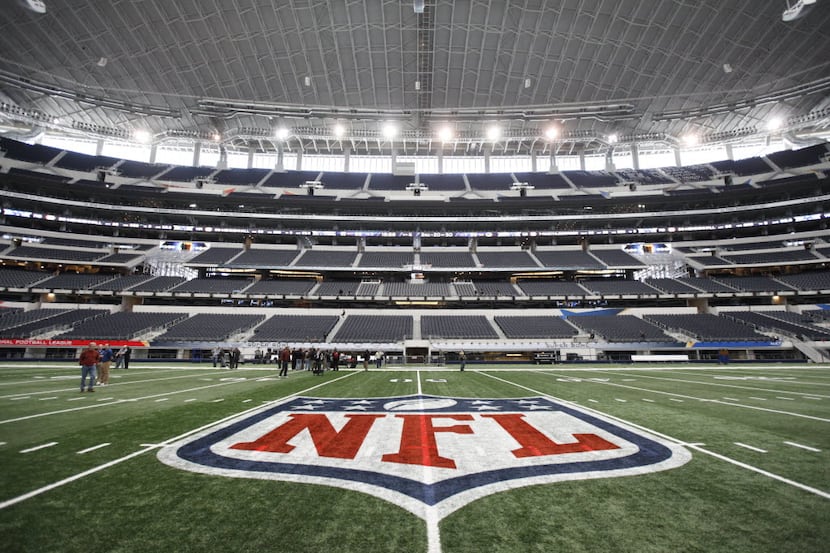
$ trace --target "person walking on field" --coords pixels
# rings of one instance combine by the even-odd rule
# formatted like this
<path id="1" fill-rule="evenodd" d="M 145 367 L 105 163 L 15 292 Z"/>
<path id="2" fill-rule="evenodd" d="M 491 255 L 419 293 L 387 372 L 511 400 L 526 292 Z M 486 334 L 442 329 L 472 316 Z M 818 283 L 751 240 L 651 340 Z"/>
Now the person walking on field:
<path id="1" fill-rule="evenodd" d="M 79 358 L 79 364 L 81 367 L 81 378 L 80 391 L 84 393 L 85 383 L 88 377 L 88 384 L 85 385 L 88 392 L 94 392 L 94 386 L 96 378 L 96 366 L 100 360 L 100 355 L 97 349 L 97 344 L 92 341 L 81 354 Z"/>
<path id="2" fill-rule="evenodd" d="M 105 386 L 109 384 L 110 366 L 115 355 L 107 342 L 103 347 L 99 353 L 100 355 L 98 381 L 98 383 Z"/>
<path id="3" fill-rule="evenodd" d="M 365 371 L 368 371 L 369 366 L 369 362 L 371 354 L 368 349 L 366 350 L 363 355 L 363 366 Z"/>
<path id="4" fill-rule="evenodd" d="M 466 365 L 466 360 L 467 358 L 465 353 L 463 350 L 459 352 L 460 370 L 460 371 L 464 372 Z"/>
<path id="5" fill-rule="evenodd" d="M 289 364 L 291 360 L 291 352 L 288 346 L 285 346 L 282 350 L 279 355 L 279 361 L 281 364 L 281 369 L 278 376 L 281 377 L 285 376 L 286 377 L 288 376 L 288 372 Z"/>

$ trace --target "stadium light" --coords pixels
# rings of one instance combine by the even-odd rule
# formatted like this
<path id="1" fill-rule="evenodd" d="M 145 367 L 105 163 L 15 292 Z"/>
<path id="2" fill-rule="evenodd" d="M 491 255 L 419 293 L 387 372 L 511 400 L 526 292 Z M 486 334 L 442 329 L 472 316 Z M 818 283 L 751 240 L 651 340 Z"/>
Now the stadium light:
<path id="1" fill-rule="evenodd" d="M 800 18 L 807 14 L 812 8 L 811 6 L 816 3 L 816 0 L 797 0 L 791 3 L 789 0 L 787 2 L 787 7 L 782 14 L 782 20 L 786 22 L 792 21 Z"/>
<path id="2" fill-rule="evenodd" d="M 690 133 L 683 136 L 682 139 L 683 143 L 688 146 L 696 146 L 699 142 L 699 138 L 697 134 Z"/>
<path id="3" fill-rule="evenodd" d="M 767 122 L 766 126 L 767 130 L 772 131 L 778 130 L 782 127 L 783 123 L 782 119 L 778 117 L 773 117 Z"/>
<path id="4" fill-rule="evenodd" d="M 486 128 L 486 136 L 489 141 L 497 141 L 501 137 L 502 131 L 501 127 L 497 125 L 492 125 Z"/>
<path id="5" fill-rule="evenodd" d="M 384 137 L 391 140 L 395 138 L 398 134 L 398 130 L 397 126 L 393 123 L 386 123 L 382 128 L 382 133 Z"/>
<path id="6" fill-rule="evenodd" d="M 338 123 L 334 125 L 333 129 L 333 133 L 336 138 L 341 138 L 345 136 L 346 130 L 343 124 Z"/>
<path id="7" fill-rule="evenodd" d="M 275 137 L 279 140 L 283 140 L 287 139 L 290 133 L 289 129 L 285 127 L 278 127 L 275 133 Z"/>
<path id="8" fill-rule="evenodd" d="M 559 130 L 558 128 L 554 126 L 549 126 L 545 131 L 545 135 L 549 140 L 553 140 L 557 138 L 559 135 Z"/>
<path id="9" fill-rule="evenodd" d="M 438 137 L 441 142 L 447 142 L 451 140 L 454 136 L 452 129 L 448 126 L 442 126 L 438 131 Z"/>
<path id="10" fill-rule="evenodd" d="M 613 144 L 618 142 L 618 135 L 616 134 L 609 134 L 607 137 L 607 141 L 609 144 Z"/>
<path id="11" fill-rule="evenodd" d="M 148 130 L 141 129 L 134 131 L 133 136 L 135 140 L 141 143 L 145 143 L 145 144 L 150 142 L 152 137 L 151 133 Z"/>

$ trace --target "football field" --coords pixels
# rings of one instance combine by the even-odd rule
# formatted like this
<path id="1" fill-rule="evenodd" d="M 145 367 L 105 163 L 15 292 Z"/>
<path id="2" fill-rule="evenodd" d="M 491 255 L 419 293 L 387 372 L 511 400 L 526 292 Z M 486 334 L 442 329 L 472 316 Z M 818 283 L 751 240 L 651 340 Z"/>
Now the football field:
<path id="1" fill-rule="evenodd" d="M 4 552 L 284 552 L 288 553 L 621 552 L 825 552 L 830 544 L 830 367 L 819 365 L 605 365 L 545 366 L 469 365 L 464 373 L 453 367 L 390 367 L 379 370 L 343 370 L 318 376 L 298 370 L 281 379 L 273 366 L 247 365 L 233 371 L 202 365 L 133 364 L 129 370 L 112 370 L 111 385 L 79 393 L 80 370 L 73 364 L 4 364 L 0 364 L 0 549 Z"/>

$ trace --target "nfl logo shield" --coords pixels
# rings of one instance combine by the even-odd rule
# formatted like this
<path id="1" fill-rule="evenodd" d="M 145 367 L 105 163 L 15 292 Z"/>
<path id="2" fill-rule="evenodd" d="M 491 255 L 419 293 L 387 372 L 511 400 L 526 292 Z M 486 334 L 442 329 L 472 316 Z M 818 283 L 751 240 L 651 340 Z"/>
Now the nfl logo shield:
<path id="1" fill-rule="evenodd" d="M 246 414 L 161 449 L 158 456 L 165 463 L 183 469 L 219 475 L 324 484 L 368 493 L 398 504 L 422 518 L 439 519 L 480 497 L 513 488 L 559 481 L 641 474 L 681 466 L 692 457 L 682 446 L 546 397 L 479 399 L 417 395 L 391 398 L 344 399 L 297 397 Z"/>

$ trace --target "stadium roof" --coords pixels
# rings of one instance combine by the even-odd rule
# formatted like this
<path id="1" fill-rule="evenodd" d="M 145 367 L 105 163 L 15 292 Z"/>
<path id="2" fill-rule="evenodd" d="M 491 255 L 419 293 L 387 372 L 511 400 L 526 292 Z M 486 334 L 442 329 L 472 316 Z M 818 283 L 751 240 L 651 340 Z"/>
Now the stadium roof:
<path id="1" fill-rule="evenodd" d="M 498 153 L 601 150 L 613 142 L 670 145 L 693 133 L 704 143 L 763 137 L 774 118 L 793 143 L 830 133 L 830 0 L 805 6 L 805 16 L 784 22 L 781 14 L 795 0 L 607 0 L 587 1 L 496 0 L 414 1 L 248 0 L 45 1 L 45 15 L 26 8 L 27 0 L 18 0 L 1 11 L 0 31 L 0 120 L 20 134 L 45 128 L 130 139 L 136 131 L 148 131 L 155 141 L 182 138 L 220 141 L 226 145 L 267 149 L 278 146 L 277 129 L 285 127 L 284 146 L 320 152 L 389 150 L 393 147 L 401 153 L 430 153 L 441 147 L 437 129 L 447 123 L 451 130 L 444 147 L 458 155 L 488 147 L 487 127 L 497 122 L 503 130 L 493 149 Z M 383 136 L 382 125 L 393 120 L 400 128 L 394 139 Z M 343 137 L 333 133 L 338 122 L 346 130 Z M 553 139 L 546 134 L 553 124 L 559 133 Z"/>

